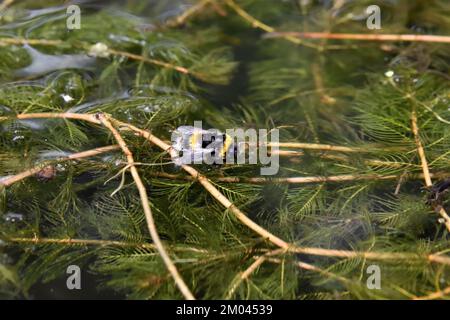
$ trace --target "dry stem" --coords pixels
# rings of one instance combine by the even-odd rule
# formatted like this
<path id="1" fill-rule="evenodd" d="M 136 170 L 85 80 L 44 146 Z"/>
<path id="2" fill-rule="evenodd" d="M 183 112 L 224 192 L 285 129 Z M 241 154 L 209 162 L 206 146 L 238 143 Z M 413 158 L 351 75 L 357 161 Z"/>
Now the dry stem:
<path id="1" fill-rule="evenodd" d="M 311 67 L 313 77 L 316 90 L 320 96 L 320 98 L 321 102 L 327 105 L 332 105 L 336 104 L 336 99 L 326 93 L 324 88 L 325 88 L 323 79 L 320 66 L 319 63 L 313 63 Z"/>
<path id="2" fill-rule="evenodd" d="M 321 144 L 305 143 L 289 142 L 270 142 L 266 144 L 269 147 L 273 147 L 296 148 L 300 149 L 319 150 L 327 151 L 346 152 L 370 152 L 370 150 L 357 147 L 335 146 L 333 145 Z"/>
<path id="3" fill-rule="evenodd" d="M 65 239 L 47 238 L 40 238 L 36 237 L 32 238 L 21 238 L 15 237 L 5 239 L 5 241 L 12 243 L 39 244 L 55 244 L 74 245 L 97 246 L 125 247 L 134 247 L 139 248 L 156 250 L 156 246 L 151 243 L 136 243 L 120 241 L 109 240 L 91 239 L 75 239 L 69 238 Z M 208 251 L 191 247 L 175 247 L 171 250 L 182 252 L 208 253 Z"/>
<path id="4" fill-rule="evenodd" d="M 147 58 L 143 56 L 124 51 L 115 50 L 108 47 L 107 52 L 112 55 L 120 56 L 150 64 L 151 64 L 165 68 L 174 70 L 183 74 L 189 74 L 195 77 L 199 77 L 200 75 L 190 72 L 187 68 L 179 66 L 166 62 L 159 60 Z M 27 44 L 32 45 L 55 46 L 66 44 L 63 41 L 59 40 L 33 39 L 15 38 L 0 38 L 0 45 L 23 45 Z M 90 47 L 91 45 L 87 43 L 83 43 L 79 45 L 86 49 Z"/>
<path id="5" fill-rule="evenodd" d="M 419 297 L 414 298 L 413 300 L 430 300 L 442 298 L 450 294 L 450 287 L 448 287 L 440 291 L 435 292 L 425 296 Z"/>
<path id="6" fill-rule="evenodd" d="M 417 148 L 417 150 L 421 163 L 426 187 L 430 187 L 433 185 L 424 149 L 421 140 L 420 141 L 419 128 L 417 122 L 417 114 L 414 106 L 411 115 L 411 126 Z M 450 231 L 450 218 L 447 213 L 443 207 L 439 208 L 439 213 L 442 218 L 445 225 L 448 231 Z"/>
<path id="7" fill-rule="evenodd" d="M 213 0 L 201 0 L 197 2 L 197 3 L 190 7 L 181 14 L 173 19 L 169 20 L 166 24 L 166 26 L 171 27 L 177 27 L 184 24 L 190 17 L 196 14 L 212 1 Z"/>
<path id="8" fill-rule="evenodd" d="M 339 33 L 315 32 L 280 32 L 266 31 L 271 33 L 265 37 L 275 38 L 280 37 L 284 38 L 291 37 L 298 39 L 325 39 L 348 40 L 377 41 L 387 41 L 410 42 L 425 42 L 446 43 L 450 43 L 450 36 L 428 35 L 402 34 L 361 34 Z"/>
<path id="9" fill-rule="evenodd" d="M 169 69 L 172 69 L 184 74 L 191 74 L 195 76 L 195 74 L 192 74 L 187 68 L 178 66 L 175 65 L 170 63 L 154 59 L 147 58 L 140 55 L 135 54 L 124 51 L 120 51 L 112 49 L 108 49 L 108 52 L 113 55 L 121 56 L 126 57 L 133 60 L 140 61 L 151 64 L 155 65 Z"/>
<path id="10" fill-rule="evenodd" d="M 156 248 L 164 262 L 168 270 L 174 279 L 178 287 L 185 298 L 189 300 L 193 300 L 195 299 L 179 273 L 175 265 L 172 261 L 165 249 L 159 237 L 151 210 L 146 189 L 134 164 L 135 162 L 132 154 L 119 132 L 114 127 L 109 120 L 104 114 L 97 114 L 97 117 L 104 126 L 109 130 L 110 130 L 117 142 L 126 156 L 128 164 L 129 164 L 131 173 L 139 192 L 147 223 L 150 234 Z"/>
<path id="11" fill-rule="evenodd" d="M 44 167 L 54 162 L 60 162 L 79 159 L 89 157 L 95 156 L 103 153 L 119 149 L 120 147 L 117 145 L 113 145 L 109 146 L 101 147 L 81 152 L 72 154 L 68 156 L 49 161 L 46 161 L 30 169 L 24 171 L 18 174 L 8 177 L 4 179 L 0 180 L 0 184 L 2 184 L 5 186 L 9 186 L 13 184 L 26 178 L 36 174 Z"/>
<path id="12" fill-rule="evenodd" d="M 275 33 L 276 31 L 274 28 L 258 20 L 252 16 L 232 0 L 225 0 L 227 5 L 231 8 L 240 16 L 245 20 L 249 22 L 254 28 L 257 28 L 269 33 Z M 312 48 L 317 49 L 316 45 L 306 43 L 300 39 L 294 36 L 286 35 L 281 37 L 290 42 Z"/>
<path id="13" fill-rule="evenodd" d="M 400 177 L 397 175 L 384 175 L 366 174 L 364 175 L 346 175 L 324 176 L 297 177 L 277 178 L 265 178 L 257 177 L 243 178 L 231 176 L 229 177 L 217 177 L 213 179 L 218 182 L 229 183 L 239 183 L 262 184 L 276 183 L 281 184 L 307 184 L 312 183 L 335 182 L 357 181 L 372 180 L 393 180 Z M 152 176 L 176 180 L 195 180 L 195 178 L 191 176 L 186 176 L 161 172 L 154 172 L 150 174 Z M 410 175 L 411 178 L 423 178 L 423 174 L 419 174 L 417 175 Z M 438 173 L 436 174 L 431 174 L 431 176 L 446 176 L 446 173 Z"/>
<path id="14" fill-rule="evenodd" d="M 286 251 L 287 250 L 282 249 L 279 249 L 271 251 L 263 255 L 258 257 L 245 271 L 239 273 L 237 277 L 233 280 L 231 288 L 227 291 L 226 299 L 230 299 L 233 295 L 242 282 L 247 279 L 257 270 L 259 266 L 261 266 L 268 257 L 280 254 Z"/>
<path id="15" fill-rule="evenodd" d="M 15 0 L 4 0 L 0 5 L 0 13 L 11 5 L 12 5 Z"/>

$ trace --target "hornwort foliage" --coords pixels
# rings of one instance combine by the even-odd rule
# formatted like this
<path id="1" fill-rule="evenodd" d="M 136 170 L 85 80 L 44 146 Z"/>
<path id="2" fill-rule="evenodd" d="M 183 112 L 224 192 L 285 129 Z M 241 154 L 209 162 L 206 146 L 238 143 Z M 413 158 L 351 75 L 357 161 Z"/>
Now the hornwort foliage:
<path id="1" fill-rule="evenodd" d="M 134 299 L 164 299 L 183 298 L 152 242 L 136 186 L 126 167 L 128 162 L 119 148 L 85 157 L 61 160 L 72 154 L 117 143 L 105 128 L 77 120 L 47 118 L 18 120 L 17 115 L 46 112 L 91 114 L 101 112 L 144 129 L 169 142 L 172 130 L 200 119 L 210 129 L 244 128 L 279 129 L 281 142 L 310 144 L 301 148 L 282 147 L 279 175 L 260 182 L 258 165 L 194 166 L 229 200 L 260 226 L 295 246 L 370 253 L 340 256 L 283 251 L 266 255 L 277 248 L 244 225 L 208 193 L 199 182 L 171 163 L 171 156 L 129 130 L 119 130 L 130 150 L 146 187 L 157 230 L 171 258 L 192 293 L 200 299 L 409 299 L 440 291 L 450 286 L 450 265 L 425 258 L 435 252 L 448 259 L 449 235 L 444 215 L 450 210 L 448 188 L 450 172 L 449 43 L 318 40 L 265 36 L 267 31 L 367 33 L 364 12 L 368 5 L 378 4 L 382 12 L 382 33 L 448 35 L 450 31 L 450 2 L 443 0 L 387 1 L 313 1 L 209 0 L 191 12 L 183 12 L 192 1 L 111 2 L 100 7 L 96 1 L 82 2 L 81 30 L 66 30 L 66 8 L 57 1 L 25 1 L 13 2 L 0 13 L 0 227 L 0 297 L 39 297 L 39 287 L 66 278 L 66 267 L 75 264 L 93 279 L 88 286 Z M 374 263 L 381 268 L 382 289 L 368 289 L 366 268 Z M 12 176 L 37 166 L 39 170 L 8 185 L 2 183 Z M 314 148 L 312 144 L 348 147 L 349 151 Z M 382 253 L 409 254 L 408 258 L 380 259 Z M 100 43 L 105 52 L 92 57 L 92 46 Z M 311 176 L 308 184 L 286 179 Z M 244 272 L 257 261 L 261 263 L 251 273 Z M 433 185 L 423 178 L 429 170 Z"/>

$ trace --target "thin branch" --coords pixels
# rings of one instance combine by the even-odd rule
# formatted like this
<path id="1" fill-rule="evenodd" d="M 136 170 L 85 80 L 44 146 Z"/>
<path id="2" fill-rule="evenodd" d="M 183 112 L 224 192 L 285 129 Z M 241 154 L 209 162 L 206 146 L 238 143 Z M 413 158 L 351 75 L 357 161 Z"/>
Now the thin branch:
<path id="1" fill-rule="evenodd" d="M 130 53 L 125 51 L 121 51 L 112 49 L 107 49 L 107 52 L 113 55 L 119 56 L 126 57 L 133 60 L 140 61 L 158 66 L 169 69 L 172 69 L 184 74 L 190 74 L 194 76 L 196 75 L 191 72 L 187 69 L 187 68 L 179 66 L 166 62 L 154 59 L 147 58 L 143 56 L 136 54 Z"/>
<path id="2" fill-rule="evenodd" d="M 237 289 L 243 281 L 248 279 L 264 262 L 268 257 L 280 254 L 286 251 L 287 250 L 282 249 L 278 249 L 276 250 L 270 251 L 263 255 L 258 257 L 245 271 L 239 273 L 235 279 L 233 281 L 231 287 L 228 291 L 226 297 L 226 299 L 231 299 L 231 298 Z"/>
<path id="3" fill-rule="evenodd" d="M 321 69 L 319 63 L 313 63 L 311 67 L 311 70 L 313 77 L 316 90 L 320 96 L 320 98 L 321 102 L 327 105 L 332 105 L 336 104 L 336 99 L 326 93 L 326 92 L 322 75 Z"/>
<path id="4" fill-rule="evenodd" d="M 181 14 L 174 18 L 170 20 L 166 23 L 166 26 L 171 27 L 177 27 L 184 24 L 190 17 L 196 14 L 209 4 L 212 0 L 200 0 L 195 4 L 191 6 Z"/>
<path id="5" fill-rule="evenodd" d="M 332 257 L 339 258 L 363 258 L 369 260 L 389 261 L 410 260 L 421 260 L 423 259 L 429 262 L 438 263 L 448 265 L 450 265 L 450 257 L 438 254 L 418 255 L 413 253 L 382 252 L 360 251 L 340 250 L 317 248 L 299 247 L 295 247 L 290 249 L 290 251 L 298 253 L 311 255 Z"/>
<path id="6" fill-rule="evenodd" d="M 419 131 L 417 121 L 417 116 L 415 108 L 413 108 L 413 110 L 411 114 L 411 126 L 414 137 L 415 143 L 417 148 L 417 152 L 419 156 L 421 163 L 423 173 L 425 182 L 426 187 L 431 187 L 433 184 L 431 178 L 429 169 L 427 161 L 422 143 L 420 139 Z"/>
<path id="7" fill-rule="evenodd" d="M 327 176 L 296 177 L 278 178 L 271 178 L 253 177 L 249 178 L 231 177 L 220 177 L 216 180 L 220 182 L 232 183 L 247 182 L 245 183 L 260 184 L 274 183 L 285 184 L 305 184 L 312 183 L 335 182 L 355 181 L 368 180 L 389 180 L 397 178 L 397 175 L 388 175 L 384 176 L 380 175 L 338 175 L 334 176 Z"/>
<path id="8" fill-rule="evenodd" d="M 414 105 L 411 114 L 411 127 L 414 137 L 417 149 L 418 154 L 421 162 L 423 174 L 425 182 L 426 187 L 430 187 L 433 185 L 424 149 L 421 140 L 420 141 L 419 128 L 417 122 L 417 114 Z M 442 218 L 442 220 L 448 231 L 450 231 L 450 218 L 444 208 L 440 206 L 439 213 Z"/>
<path id="9" fill-rule="evenodd" d="M 124 153 L 130 166 L 130 171 L 140 195 L 141 200 L 147 222 L 147 224 L 150 234 L 155 246 L 167 268 L 184 297 L 189 300 L 194 300 L 195 298 L 185 283 L 178 271 L 175 265 L 166 251 L 157 231 L 152 212 L 151 211 L 146 189 L 134 164 L 135 162 L 132 154 L 119 132 L 115 128 L 105 114 L 97 114 L 96 116 L 103 125 L 111 132 Z"/>
<path id="10" fill-rule="evenodd" d="M 432 293 L 428 295 L 414 298 L 413 300 L 432 300 L 446 297 L 447 296 L 450 294 L 450 287 L 448 287 L 444 289 L 443 290 Z"/>
<path id="11" fill-rule="evenodd" d="M 269 33 L 275 32 L 274 28 L 258 20 L 252 16 L 243 9 L 232 0 L 225 0 L 226 4 L 231 8 L 240 16 L 250 23 L 254 28 L 258 28 Z M 299 39 L 290 36 L 288 40 L 298 44 L 300 43 Z"/>
<path id="12" fill-rule="evenodd" d="M 264 31 L 268 33 L 276 33 L 276 30 L 272 27 L 258 20 L 252 16 L 241 7 L 237 4 L 236 4 L 234 0 L 225 0 L 226 4 L 245 20 L 250 23 L 252 27 L 257 28 Z M 318 49 L 317 45 L 307 43 L 296 37 L 288 35 L 284 36 L 280 36 L 286 40 L 299 45 L 303 45 L 311 48 Z"/>
<path id="13" fill-rule="evenodd" d="M 415 167 L 416 165 L 410 163 L 391 161 L 387 161 L 372 159 L 361 159 L 363 163 L 371 166 L 380 167 L 380 166 L 387 167 L 395 168 L 410 167 Z M 273 150 L 268 152 L 271 156 L 272 154 L 277 155 L 281 157 L 297 157 L 305 155 L 303 151 L 287 150 Z M 346 162 L 349 162 L 355 158 L 352 158 L 347 156 L 331 154 L 327 153 L 321 153 L 316 156 L 321 158 Z"/>
<path id="14" fill-rule="evenodd" d="M 117 145 L 112 145 L 110 146 L 101 147 L 93 149 L 72 154 L 68 156 L 59 158 L 52 160 L 43 162 L 36 166 L 30 169 L 24 171 L 18 174 L 8 177 L 4 179 L 0 180 L 0 184 L 5 186 L 9 186 L 28 177 L 32 176 L 38 173 L 44 167 L 52 163 L 58 162 L 62 162 L 71 160 L 75 160 L 89 157 L 96 156 L 100 154 L 116 150 L 121 148 Z"/>
<path id="15" fill-rule="evenodd" d="M 264 37 L 271 38 L 285 38 L 290 37 L 298 39 L 325 39 L 348 40 L 375 41 L 385 41 L 408 42 L 423 42 L 446 43 L 450 43 L 450 36 L 428 35 L 404 34 L 361 34 L 339 33 L 315 32 L 282 32 L 266 31 L 270 33 Z"/>
<path id="16" fill-rule="evenodd" d="M 183 74 L 188 74 L 198 78 L 202 76 L 197 73 L 190 72 L 187 68 L 179 66 L 166 62 L 159 60 L 147 58 L 143 56 L 124 51 L 107 48 L 105 52 L 111 55 L 120 56 L 128 58 L 132 60 L 139 61 L 150 64 L 165 68 L 174 70 Z M 32 45 L 55 46 L 66 44 L 62 41 L 58 40 L 34 39 L 13 38 L 0 38 L 0 45 L 23 45 L 27 44 Z M 85 49 L 91 47 L 91 44 L 85 43 L 77 43 L 77 46 L 81 46 Z"/>
<path id="17" fill-rule="evenodd" d="M 63 41 L 59 40 L 36 39 L 13 38 L 0 38 L 0 45 L 4 46 L 5 45 L 25 45 L 27 44 L 32 45 L 53 46 L 63 45 L 64 43 Z"/>
<path id="18" fill-rule="evenodd" d="M 278 183 L 279 184 L 307 184 L 312 183 L 335 182 L 360 181 L 371 180 L 394 180 L 400 177 L 397 175 L 385 175 L 368 174 L 364 175 L 346 175 L 324 176 L 297 177 L 277 178 L 268 178 L 254 177 L 244 178 L 232 176 L 228 177 L 215 177 L 213 181 L 227 183 L 239 183 L 262 184 Z M 195 180 L 195 177 L 161 172 L 154 172 L 149 175 L 153 176 L 175 180 L 187 180 L 191 181 Z M 409 178 L 417 179 L 418 178 L 422 179 L 424 174 L 418 174 L 416 175 L 409 175 Z M 430 175 L 434 176 L 447 176 L 447 173 L 437 173 Z"/>
<path id="19" fill-rule="evenodd" d="M 0 5 L 0 13 L 4 10 L 8 8 L 11 4 L 12 5 L 15 0 L 4 0 Z"/>
<path id="20" fill-rule="evenodd" d="M 344 283 L 348 283 L 352 281 L 343 277 L 337 275 L 333 273 L 322 269 L 316 266 L 300 261 L 298 261 L 294 264 L 296 264 L 298 268 L 303 269 L 308 271 L 312 271 L 335 279 L 340 281 Z M 266 261 L 279 264 L 282 263 L 282 262 L 283 261 L 278 258 L 266 258 Z"/>
<path id="21" fill-rule="evenodd" d="M 32 245 L 41 244 L 51 244 L 74 245 L 97 246 L 127 247 L 134 247 L 139 248 L 156 250 L 155 244 L 149 243 L 136 243 L 120 241 L 109 240 L 93 239 L 71 239 L 41 238 L 36 237 L 32 238 L 24 238 L 15 237 L 11 238 L 6 238 L 5 241 L 12 243 L 17 243 L 34 244 Z M 183 252 L 209 253 L 206 250 L 189 247 L 175 247 L 171 250 Z"/>
<path id="22" fill-rule="evenodd" d="M 339 146 L 323 144 L 304 143 L 290 142 L 270 142 L 266 144 L 269 147 L 276 147 L 293 148 L 313 150 L 333 151 L 340 152 L 350 152 L 348 153 L 357 152 L 369 152 L 374 151 L 368 149 L 357 147 L 353 147 Z"/>
<path id="23" fill-rule="evenodd" d="M 96 118 L 94 114 L 90 114 L 68 113 L 28 113 L 26 114 L 19 114 L 14 117 L 0 117 L 0 121 L 12 120 L 19 119 L 17 120 L 36 119 L 50 119 L 48 118 L 57 119 L 69 119 L 85 121 L 96 124 L 101 124 L 101 122 Z"/>

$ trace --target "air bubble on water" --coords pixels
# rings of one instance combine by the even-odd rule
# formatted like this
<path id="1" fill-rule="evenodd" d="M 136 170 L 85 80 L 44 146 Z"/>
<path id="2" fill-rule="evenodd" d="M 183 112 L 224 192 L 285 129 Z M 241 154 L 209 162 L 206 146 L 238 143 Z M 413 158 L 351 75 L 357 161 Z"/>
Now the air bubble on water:
<path id="1" fill-rule="evenodd" d="M 142 106 L 138 106 L 137 109 L 142 110 L 144 112 L 149 113 L 154 111 L 154 107 L 153 109 L 152 106 L 148 105 L 140 105 Z"/>
<path id="2" fill-rule="evenodd" d="M 23 140 L 25 137 L 23 135 L 17 135 L 13 137 L 12 140 L 12 141 L 16 142 L 14 141 Z"/>
<path id="3" fill-rule="evenodd" d="M 68 103 L 74 100 L 74 98 L 69 95 L 65 94 L 64 94 L 59 95 L 61 96 L 64 101 L 64 102 Z"/>
<path id="4" fill-rule="evenodd" d="M 57 171 L 62 172 L 66 170 L 66 165 L 59 163 L 58 165 L 57 163 L 55 167 Z"/>
<path id="5" fill-rule="evenodd" d="M 8 222 L 14 223 L 23 220 L 23 215 L 18 213 L 10 212 L 9 212 L 4 215 L 4 220 Z"/>
<path id="6" fill-rule="evenodd" d="M 89 49 L 88 55 L 94 57 L 105 58 L 109 57 L 110 54 L 108 50 L 109 50 L 107 45 L 103 43 L 99 42 L 94 45 L 92 45 Z"/>
<path id="7" fill-rule="evenodd" d="M 394 76 L 394 72 L 395 71 L 390 70 L 386 71 L 384 75 L 389 78 L 392 78 Z"/>
<path id="8" fill-rule="evenodd" d="M 110 163 L 113 164 L 114 162 L 115 157 L 112 155 L 105 155 L 100 158 L 102 162 Z"/>
<path id="9" fill-rule="evenodd" d="M 71 54 L 51 55 L 43 53 L 27 45 L 25 48 L 31 58 L 32 63 L 26 67 L 16 71 L 15 75 L 19 77 L 28 77 L 46 74 L 53 71 L 71 68 L 74 69 L 89 69 L 93 68 L 95 62 L 94 58 L 89 57 L 84 54 Z"/>

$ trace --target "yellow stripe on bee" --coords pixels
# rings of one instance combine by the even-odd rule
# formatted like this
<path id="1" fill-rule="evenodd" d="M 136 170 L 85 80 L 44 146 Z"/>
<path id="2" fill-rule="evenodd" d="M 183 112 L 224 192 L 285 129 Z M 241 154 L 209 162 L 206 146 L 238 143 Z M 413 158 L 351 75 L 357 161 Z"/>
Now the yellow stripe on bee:
<path id="1" fill-rule="evenodd" d="M 201 137 L 201 133 L 195 132 L 191 135 L 189 142 L 190 142 L 190 145 L 192 149 L 196 149 L 197 145 L 197 143 L 200 137 Z"/>
<path id="2" fill-rule="evenodd" d="M 232 144 L 233 143 L 233 139 L 227 134 L 225 134 L 225 140 L 223 144 L 223 148 L 220 153 L 221 156 L 224 157 L 226 153 Z"/>

